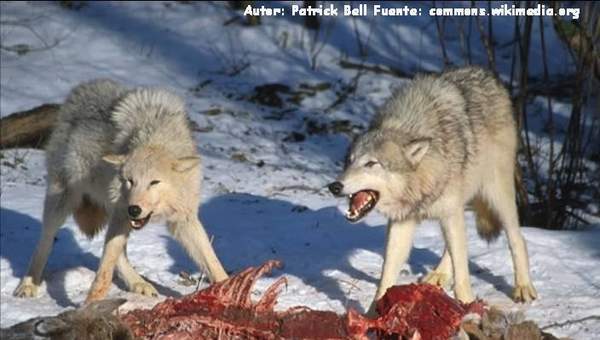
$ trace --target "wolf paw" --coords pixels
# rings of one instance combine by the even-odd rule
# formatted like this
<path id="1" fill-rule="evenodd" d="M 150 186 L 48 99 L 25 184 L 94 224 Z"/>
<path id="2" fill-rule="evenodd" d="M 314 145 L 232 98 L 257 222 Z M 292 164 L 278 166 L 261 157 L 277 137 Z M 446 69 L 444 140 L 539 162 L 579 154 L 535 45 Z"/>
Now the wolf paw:
<path id="1" fill-rule="evenodd" d="M 146 296 L 150 296 L 154 297 L 158 296 L 158 292 L 157 291 L 153 286 L 153 285 L 147 282 L 143 281 L 139 282 L 137 282 L 132 285 L 131 292 L 138 294 L 140 294 Z"/>
<path id="2" fill-rule="evenodd" d="M 12 294 L 16 297 L 26 298 L 29 298 L 37 296 L 38 286 L 34 284 L 29 280 L 23 280 L 15 290 Z"/>
<path id="3" fill-rule="evenodd" d="M 438 287 L 443 287 L 447 286 L 450 280 L 451 276 L 448 274 L 441 272 L 435 271 L 435 270 L 430 272 L 424 277 L 420 280 L 423 283 L 427 283 L 433 285 L 440 286 Z"/>
<path id="4" fill-rule="evenodd" d="M 535 300 L 537 297 L 537 293 L 535 289 L 531 283 L 524 285 L 518 285 L 514 288 L 513 293 L 513 300 L 516 302 L 529 302 Z"/>

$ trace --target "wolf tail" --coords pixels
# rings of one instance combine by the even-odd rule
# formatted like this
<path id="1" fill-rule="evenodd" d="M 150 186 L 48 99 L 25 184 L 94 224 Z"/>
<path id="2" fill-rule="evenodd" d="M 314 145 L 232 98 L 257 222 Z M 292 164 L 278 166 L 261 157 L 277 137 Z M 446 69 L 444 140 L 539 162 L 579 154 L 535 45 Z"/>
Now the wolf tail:
<path id="1" fill-rule="evenodd" d="M 107 213 L 105 209 L 91 200 L 87 195 L 84 195 L 80 205 L 75 210 L 73 214 L 74 218 L 80 229 L 87 237 L 92 238 L 103 228 L 107 221 Z"/>
<path id="2" fill-rule="evenodd" d="M 477 231 L 480 237 L 484 239 L 488 242 L 494 241 L 499 235 L 502 229 L 502 225 L 498 216 L 496 212 L 492 208 L 488 202 L 483 198 L 483 197 L 477 196 L 472 200 L 472 205 L 476 214 Z"/>

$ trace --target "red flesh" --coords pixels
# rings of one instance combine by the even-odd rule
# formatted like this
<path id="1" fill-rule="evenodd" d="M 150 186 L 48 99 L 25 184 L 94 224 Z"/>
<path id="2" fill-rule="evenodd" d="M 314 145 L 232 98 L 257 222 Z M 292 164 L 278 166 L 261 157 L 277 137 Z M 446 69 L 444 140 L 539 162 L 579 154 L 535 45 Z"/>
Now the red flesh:
<path id="1" fill-rule="evenodd" d="M 250 298 L 252 287 L 259 277 L 273 268 L 281 265 L 279 261 L 269 261 L 260 267 L 248 269 L 239 274 L 205 289 L 179 299 L 168 299 L 149 310 L 134 310 L 122 316 L 122 320 L 130 327 L 134 335 L 142 339 L 328 339 L 367 339 L 368 332 L 376 332 L 380 339 L 391 337 L 411 337 L 417 330 L 423 339 L 446 339 L 455 334 L 464 315 L 475 312 L 481 314 L 483 310 L 483 303 L 478 302 L 468 305 L 463 305 L 449 297 L 439 288 L 425 284 L 415 284 L 390 288 L 376 306 L 381 316 L 375 319 L 368 319 L 352 309 L 344 316 L 329 311 L 316 311 L 303 307 L 295 307 L 282 312 L 275 312 L 274 308 L 278 294 L 286 282 L 285 278 L 280 278 L 266 291 L 258 302 L 254 303 Z"/>

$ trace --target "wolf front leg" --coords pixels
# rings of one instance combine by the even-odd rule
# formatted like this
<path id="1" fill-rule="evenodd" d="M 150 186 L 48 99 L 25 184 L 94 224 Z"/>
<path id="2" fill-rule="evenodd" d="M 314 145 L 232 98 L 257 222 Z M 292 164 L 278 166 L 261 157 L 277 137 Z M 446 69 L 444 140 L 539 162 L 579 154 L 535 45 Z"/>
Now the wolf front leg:
<path id="1" fill-rule="evenodd" d="M 446 248 L 450 255 L 452 265 L 454 281 L 454 288 L 455 298 L 465 303 L 473 301 L 474 297 L 471 289 L 470 276 L 468 266 L 468 243 L 464 221 L 464 207 L 457 207 L 447 216 L 441 219 L 441 225 L 446 244 Z"/>
<path id="2" fill-rule="evenodd" d="M 200 221 L 195 216 L 192 218 L 187 218 L 169 223 L 169 229 L 173 236 L 183 247 L 189 255 L 195 262 L 199 268 L 206 270 L 206 274 L 212 283 L 226 280 L 228 276 L 215 253 L 207 234 Z"/>
<path id="3" fill-rule="evenodd" d="M 33 297 L 37 295 L 37 290 L 40 284 L 42 273 L 54 243 L 55 236 L 59 228 L 65 221 L 67 216 L 72 210 L 71 205 L 72 201 L 67 191 L 62 189 L 58 190 L 53 189 L 56 185 L 50 186 L 44 202 L 43 219 L 41 235 L 34 253 L 31 260 L 27 274 L 23 278 L 13 294 L 18 297 Z"/>
<path id="4" fill-rule="evenodd" d="M 118 260 L 124 253 L 130 230 L 126 219 L 122 216 L 112 216 L 107 233 L 103 252 L 99 267 L 87 297 L 85 304 L 102 299 L 106 296 L 111 284 L 115 267 Z"/>
<path id="5" fill-rule="evenodd" d="M 121 255 L 117 261 L 117 270 L 120 275 L 125 282 L 131 292 L 147 296 L 158 296 L 157 290 L 139 274 L 137 272 L 133 267 L 129 261 L 127 257 L 127 250 L 126 245 Z"/>
<path id="6" fill-rule="evenodd" d="M 416 225 L 416 220 L 410 219 L 401 222 L 390 220 L 388 224 L 387 236 L 382 273 L 379 285 L 374 299 L 368 312 L 369 315 L 374 315 L 375 311 L 376 301 L 380 299 L 385 293 L 389 287 L 393 286 L 396 282 L 402 265 L 407 261 L 411 249 L 414 232 Z"/>

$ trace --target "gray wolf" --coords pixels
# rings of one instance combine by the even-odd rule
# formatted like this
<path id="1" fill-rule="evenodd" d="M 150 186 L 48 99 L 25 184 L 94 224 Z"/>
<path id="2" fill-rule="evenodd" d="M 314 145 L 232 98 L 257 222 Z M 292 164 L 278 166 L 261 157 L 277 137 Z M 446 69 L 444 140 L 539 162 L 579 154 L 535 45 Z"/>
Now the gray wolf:
<path id="1" fill-rule="evenodd" d="M 328 188 L 335 196 L 349 196 L 348 221 L 357 222 L 374 208 L 389 218 L 382 276 L 374 300 L 379 299 L 398 277 L 401 265 L 406 261 L 409 254 L 416 225 L 423 219 L 439 219 L 445 241 L 445 250 L 437 267 L 422 281 L 442 286 L 453 278 L 455 298 L 467 303 L 474 299 L 469 276 L 464 211 L 467 204 L 471 203 L 476 213 L 478 234 L 490 242 L 504 229 L 510 246 L 515 274 L 514 300 L 529 301 L 538 296 L 531 282 L 526 245 L 520 231 L 515 197 L 514 174 L 516 164 L 517 136 L 511 101 L 507 91 L 491 74 L 477 67 L 466 67 L 435 75 L 418 76 L 392 96 L 376 115 L 367 132 L 357 138 L 350 149 L 344 171 Z"/>
<path id="2" fill-rule="evenodd" d="M 103 299 L 110 287 L 115 266 L 130 290 L 143 295 L 157 295 L 155 288 L 138 274 L 129 262 L 126 253 L 126 245 L 130 231 L 142 229 L 149 221 L 166 221 L 169 230 L 200 268 L 204 268 L 210 280 L 219 281 L 226 279 L 227 275 L 216 255 L 205 231 L 197 216 L 200 197 L 201 173 L 200 158 L 188 124 L 185 106 L 181 98 L 165 90 L 144 88 L 130 89 L 110 80 L 97 80 L 75 86 L 62 106 L 47 146 L 47 188 L 44 205 L 41 236 L 26 274 L 13 294 L 22 297 L 35 296 L 57 231 L 71 213 L 81 231 L 91 239 L 108 224 L 104 248 L 98 271 L 85 302 Z"/>

